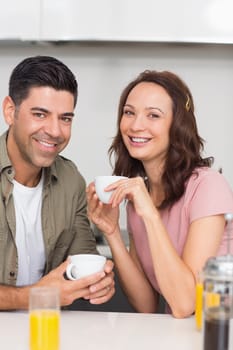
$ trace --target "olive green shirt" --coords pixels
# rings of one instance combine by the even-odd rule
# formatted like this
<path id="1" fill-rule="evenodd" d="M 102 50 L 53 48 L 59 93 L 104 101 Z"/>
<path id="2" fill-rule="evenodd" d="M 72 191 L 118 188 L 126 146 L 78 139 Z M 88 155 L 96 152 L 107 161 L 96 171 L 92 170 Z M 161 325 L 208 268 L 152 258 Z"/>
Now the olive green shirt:
<path id="1" fill-rule="evenodd" d="M 45 274 L 56 267 L 66 259 L 68 255 L 83 253 L 97 253 L 95 238 L 90 226 L 86 213 L 86 194 L 85 190 L 86 186 L 85 181 L 73 162 L 58 155 L 52 166 L 44 169 L 44 178 L 41 217 L 46 259 Z M 14 170 L 7 153 L 6 142 L 7 132 L 0 137 L 0 284 L 16 285 L 18 263 L 17 256 L 17 250 L 15 241 L 16 229 L 16 224 L 14 204 L 12 192 L 13 186 Z"/>

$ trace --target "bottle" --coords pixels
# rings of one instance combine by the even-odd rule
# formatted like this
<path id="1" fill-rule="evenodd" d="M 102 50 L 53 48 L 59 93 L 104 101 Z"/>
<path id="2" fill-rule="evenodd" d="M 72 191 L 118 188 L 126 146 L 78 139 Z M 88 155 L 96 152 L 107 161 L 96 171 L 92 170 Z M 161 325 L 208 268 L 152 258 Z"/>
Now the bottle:
<path id="1" fill-rule="evenodd" d="M 227 230 L 227 250 L 226 255 L 218 258 L 212 258 L 207 261 L 206 265 L 203 270 L 198 275 L 198 279 L 196 285 L 196 296 L 195 317 L 196 329 L 200 331 L 204 328 L 202 327 L 203 319 L 203 298 L 204 300 L 203 293 L 204 288 L 203 283 L 204 278 L 210 278 L 213 284 L 215 276 L 217 278 L 217 270 L 221 271 L 222 277 L 220 278 L 224 278 L 224 265 L 226 269 L 226 264 L 228 264 L 228 268 L 230 266 L 229 276 L 227 278 L 232 275 L 231 270 L 232 272 L 232 263 L 233 257 L 231 247 L 231 239 L 233 227 L 232 228 L 233 217 L 233 213 L 226 213 L 225 218 Z M 213 306 L 217 304 L 220 296 L 219 294 L 211 291 L 212 286 L 207 292 L 208 285 L 207 287 L 208 283 L 206 280 L 205 293 L 206 298 L 205 303 L 205 307 L 207 314 L 208 312 L 207 308 L 211 305 Z M 220 271 L 218 273 L 220 276 Z M 231 349 L 233 350 L 233 345 Z M 230 293 L 233 294 L 233 292 Z"/>
<path id="2" fill-rule="evenodd" d="M 220 256 L 208 259 L 203 271 L 203 315 L 204 319 L 203 342 L 203 350 L 233 350 L 233 272 L 233 255 L 227 254 L 229 255 Z"/>

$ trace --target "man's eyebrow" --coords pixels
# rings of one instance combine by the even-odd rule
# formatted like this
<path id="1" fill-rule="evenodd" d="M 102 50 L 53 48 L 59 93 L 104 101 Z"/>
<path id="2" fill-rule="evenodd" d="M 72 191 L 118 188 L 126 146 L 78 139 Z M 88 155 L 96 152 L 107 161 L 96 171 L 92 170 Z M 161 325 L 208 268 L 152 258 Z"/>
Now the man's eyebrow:
<path id="1" fill-rule="evenodd" d="M 76 115 L 72 112 L 66 112 L 61 114 L 64 116 L 69 116 L 73 117 Z"/>
<path id="2" fill-rule="evenodd" d="M 47 109 L 42 107 L 33 107 L 32 106 L 31 111 L 37 111 L 48 114 L 48 113 L 52 113 Z M 72 112 L 66 112 L 61 114 L 63 115 L 61 116 L 67 116 L 74 117 L 75 114 Z"/>
<path id="3" fill-rule="evenodd" d="M 32 106 L 31 111 L 39 111 L 45 113 L 49 113 L 49 110 L 46 109 L 42 107 L 33 107 Z"/>

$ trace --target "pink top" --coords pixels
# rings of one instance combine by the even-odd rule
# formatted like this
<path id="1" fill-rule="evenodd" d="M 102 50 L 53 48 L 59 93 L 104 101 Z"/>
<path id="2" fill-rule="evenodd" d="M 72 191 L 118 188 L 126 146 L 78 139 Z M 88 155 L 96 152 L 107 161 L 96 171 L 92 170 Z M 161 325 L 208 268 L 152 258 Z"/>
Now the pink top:
<path id="1" fill-rule="evenodd" d="M 223 176 L 218 172 L 209 168 L 198 168 L 198 176 L 193 174 L 187 182 L 186 190 L 182 197 L 172 206 L 170 210 L 166 209 L 160 212 L 164 224 L 167 230 L 171 240 L 179 256 L 181 256 L 189 229 L 190 223 L 197 219 L 213 215 L 229 213 L 233 213 L 233 192 Z M 160 293 L 160 290 L 154 273 L 150 251 L 145 227 L 142 219 L 136 214 L 133 205 L 130 201 L 127 205 L 127 218 L 128 232 L 132 234 L 139 259 L 140 259 L 144 271 L 154 288 Z M 226 229 L 217 255 L 222 255 L 227 253 L 227 244 L 226 237 L 227 233 Z M 231 253 L 233 253 L 233 225 L 232 223 L 230 228 L 231 238 Z"/>

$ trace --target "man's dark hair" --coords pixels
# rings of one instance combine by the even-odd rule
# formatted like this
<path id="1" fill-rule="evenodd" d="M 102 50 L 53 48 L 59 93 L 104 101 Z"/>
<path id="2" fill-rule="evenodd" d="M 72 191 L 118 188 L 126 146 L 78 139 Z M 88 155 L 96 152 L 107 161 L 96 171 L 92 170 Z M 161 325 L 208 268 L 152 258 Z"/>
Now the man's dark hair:
<path id="1" fill-rule="evenodd" d="M 36 87 L 43 87 L 47 86 L 55 89 L 56 90 L 64 90 L 70 92 L 74 97 L 74 108 L 77 101 L 78 87 L 76 79 L 74 75 L 68 67 L 63 63 L 57 59 L 53 57 L 47 56 L 35 56 L 33 57 L 29 57 L 20 62 L 14 69 L 10 77 L 9 86 L 9 95 L 17 107 L 21 104 L 23 100 L 27 98 L 29 94 L 31 88 Z"/>

